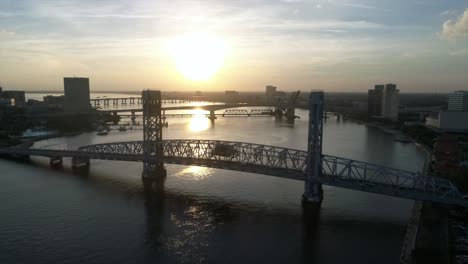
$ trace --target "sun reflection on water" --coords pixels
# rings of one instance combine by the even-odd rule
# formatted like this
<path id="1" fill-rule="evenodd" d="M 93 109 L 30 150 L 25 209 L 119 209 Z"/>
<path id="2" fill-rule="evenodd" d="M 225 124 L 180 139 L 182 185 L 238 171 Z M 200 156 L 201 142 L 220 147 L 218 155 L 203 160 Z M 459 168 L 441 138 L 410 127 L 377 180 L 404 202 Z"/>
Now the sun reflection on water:
<path id="1" fill-rule="evenodd" d="M 210 129 L 210 123 L 209 119 L 205 116 L 205 111 L 204 111 L 200 109 L 196 109 L 191 112 L 195 115 L 190 119 L 189 128 L 192 131 L 197 132 L 207 130 L 209 127 Z"/>
<path id="2" fill-rule="evenodd" d="M 180 172 L 179 175 L 185 178 L 191 179 L 196 181 L 205 179 L 209 177 L 210 175 L 210 169 L 205 167 L 193 166 L 189 166 Z"/>

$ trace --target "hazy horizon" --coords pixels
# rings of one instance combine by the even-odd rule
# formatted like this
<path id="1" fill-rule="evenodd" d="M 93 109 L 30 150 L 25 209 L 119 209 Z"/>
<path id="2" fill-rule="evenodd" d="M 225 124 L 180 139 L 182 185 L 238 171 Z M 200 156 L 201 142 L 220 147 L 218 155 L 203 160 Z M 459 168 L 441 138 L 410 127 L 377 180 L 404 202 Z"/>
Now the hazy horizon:
<path id="1" fill-rule="evenodd" d="M 402 93 L 446 93 L 456 90 L 468 90 L 468 1 L 386 1 L 368 0 L 336 1 L 332 0 L 234 1 L 124 1 L 6 1 L 0 2 L 0 85 L 3 89 L 63 91 L 63 76 L 77 76 L 90 77 L 91 91 L 130 92 L 133 88 L 137 93 L 142 87 L 174 91 L 213 91 L 236 90 L 240 92 L 263 91 L 266 85 L 271 84 L 284 91 L 322 89 L 326 92 L 365 92 L 376 84 L 396 83 Z"/>

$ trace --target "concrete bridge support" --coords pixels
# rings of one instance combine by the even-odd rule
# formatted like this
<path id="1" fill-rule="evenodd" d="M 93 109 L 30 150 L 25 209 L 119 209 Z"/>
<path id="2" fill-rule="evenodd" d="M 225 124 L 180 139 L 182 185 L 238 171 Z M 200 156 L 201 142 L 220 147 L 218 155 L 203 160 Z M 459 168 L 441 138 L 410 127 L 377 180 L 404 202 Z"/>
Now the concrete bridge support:
<path id="1" fill-rule="evenodd" d="M 210 110 L 210 114 L 208 118 L 209 118 L 212 124 L 214 124 L 214 123 L 217 118 L 215 114 L 215 111 L 214 110 Z"/>
<path id="2" fill-rule="evenodd" d="M 161 99 L 161 91 L 152 91 L 148 90 L 142 92 L 143 114 L 143 136 L 144 140 L 143 145 L 143 168 L 142 179 L 145 189 L 152 188 L 155 184 L 158 190 L 163 183 L 167 173 L 163 161 L 163 147 L 161 143 L 162 139 L 162 130 Z"/>
<path id="3" fill-rule="evenodd" d="M 135 111 L 131 111 L 131 117 L 132 125 L 136 125 L 136 120 Z"/>
<path id="4" fill-rule="evenodd" d="M 119 119 L 118 112 L 113 112 L 113 116 L 112 121 L 114 125 L 117 125 L 119 121 L 120 117 Z"/>
<path id="5" fill-rule="evenodd" d="M 90 165 L 90 160 L 89 158 L 79 157 L 73 157 L 72 160 L 72 168 L 87 167 L 91 166 Z"/>
<path id="6" fill-rule="evenodd" d="M 295 118 L 296 117 L 295 114 L 295 108 L 287 108 L 286 110 L 286 114 L 287 122 L 290 124 L 294 124 Z"/>
<path id="7" fill-rule="evenodd" d="M 323 192 L 322 185 L 318 180 L 322 173 L 322 153 L 323 131 L 323 110 L 324 96 L 323 92 L 311 92 L 309 100 L 309 111 L 308 144 L 307 169 L 307 174 L 305 184 L 305 191 L 303 195 L 303 202 L 306 204 L 311 204 L 319 207 L 323 199 Z"/>
<path id="8" fill-rule="evenodd" d="M 59 156 L 55 156 L 57 157 L 51 157 L 50 160 L 50 166 L 53 168 L 59 168 L 63 166 L 63 158 Z"/>

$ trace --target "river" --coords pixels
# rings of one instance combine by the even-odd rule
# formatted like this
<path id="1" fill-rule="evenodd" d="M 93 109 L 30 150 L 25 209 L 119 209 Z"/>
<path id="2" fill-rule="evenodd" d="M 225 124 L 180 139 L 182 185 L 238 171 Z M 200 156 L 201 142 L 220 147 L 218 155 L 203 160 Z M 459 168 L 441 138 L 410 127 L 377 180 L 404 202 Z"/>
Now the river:
<path id="1" fill-rule="evenodd" d="M 0 199 L 3 203 L 0 209 L 0 263 L 264 263 L 397 263 L 413 201 L 326 186 L 319 216 L 305 217 L 301 204 L 303 182 L 261 175 L 190 166 L 167 165 L 168 175 L 163 192 L 149 196 L 144 194 L 141 183 L 142 163 L 92 160 L 88 175 L 72 173 L 69 160 L 65 158 L 63 170 L 50 169 L 46 158 L 32 158 L 31 162 L 24 163 L 0 160 Z M 306 150 L 307 130 L 307 111 L 297 110 L 299 118 L 293 127 L 269 117 L 229 118 L 218 117 L 214 126 L 205 118 L 168 118 L 169 126 L 163 130 L 163 138 L 219 139 L 249 142 L 301 149 Z M 324 153 L 414 171 L 421 170 L 425 155 L 413 145 L 394 142 L 393 136 L 378 129 L 348 121 L 329 118 L 324 125 Z M 105 142 L 141 140 L 142 130 L 129 130 L 123 133 L 113 129 L 107 136 L 98 136 L 93 133 L 85 133 L 77 136 L 51 139 L 35 143 L 39 147 L 52 147 L 64 144 L 75 146 Z"/>

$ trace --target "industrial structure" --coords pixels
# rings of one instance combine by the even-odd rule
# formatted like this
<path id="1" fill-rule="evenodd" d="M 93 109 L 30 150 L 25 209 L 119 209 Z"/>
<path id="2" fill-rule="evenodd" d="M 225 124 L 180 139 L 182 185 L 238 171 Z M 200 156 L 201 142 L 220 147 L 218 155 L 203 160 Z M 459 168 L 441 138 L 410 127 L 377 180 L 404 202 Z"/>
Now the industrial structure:
<path id="1" fill-rule="evenodd" d="M 143 169 L 142 177 L 146 187 L 150 182 L 150 184 L 156 180 L 160 180 L 166 176 L 166 169 L 164 168 L 163 157 L 163 150 L 161 144 L 157 144 L 162 141 L 162 129 L 163 125 L 162 123 L 161 106 L 162 106 L 161 99 L 161 91 L 151 91 L 147 90 L 142 92 L 143 108 Z"/>

